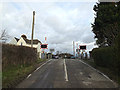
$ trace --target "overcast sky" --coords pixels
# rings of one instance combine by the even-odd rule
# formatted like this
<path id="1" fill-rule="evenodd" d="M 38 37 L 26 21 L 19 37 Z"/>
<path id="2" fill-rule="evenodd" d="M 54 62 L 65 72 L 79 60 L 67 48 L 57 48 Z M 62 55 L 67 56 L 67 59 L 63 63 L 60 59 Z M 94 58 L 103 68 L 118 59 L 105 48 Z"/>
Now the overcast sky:
<path id="1" fill-rule="evenodd" d="M 2 15 L 0 15 L 0 23 L 2 23 L 2 27 L 0 27 L 2 31 L 2 29 L 6 29 L 9 34 L 12 37 L 10 38 L 15 37 L 20 38 L 21 35 L 24 34 L 26 35 L 28 39 L 31 39 L 32 25 L 32 13 L 33 9 L 36 13 L 35 14 L 35 22 L 34 35 L 34 39 L 39 39 L 43 44 L 45 41 L 45 37 L 47 37 L 48 49 L 53 48 L 55 48 L 56 51 L 60 51 L 65 52 L 72 53 L 72 45 L 73 41 L 74 41 L 80 45 L 83 44 L 87 45 L 87 51 L 89 51 L 96 47 L 94 44 L 95 44 L 94 35 L 92 31 L 91 24 L 92 23 L 94 22 L 95 13 L 93 10 L 93 8 L 96 3 L 97 2 L 4 2 L 6 3 L 2 3 L 0 7 L 0 13 L 1 11 Z"/>

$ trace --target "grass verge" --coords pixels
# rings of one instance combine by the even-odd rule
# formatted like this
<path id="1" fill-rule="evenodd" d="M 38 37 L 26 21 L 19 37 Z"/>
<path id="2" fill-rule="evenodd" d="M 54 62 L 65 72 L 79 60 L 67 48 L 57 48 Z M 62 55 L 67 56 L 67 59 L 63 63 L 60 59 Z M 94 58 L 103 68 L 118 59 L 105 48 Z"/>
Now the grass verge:
<path id="1" fill-rule="evenodd" d="M 38 64 L 47 60 L 48 59 L 38 59 L 37 61 L 37 65 Z"/>
<path id="2" fill-rule="evenodd" d="M 17 80 L 19 80 L 19 78 L 23 77 L 31 71 L 33 70 L 33 66 L 28 65 L 30 66 L 26 65 L 23 66 L 19 65 L 17 65 L 19 66 L 10 66 L 4 70 L 3 69 L 2 78 L 3 88 L 10 87 L 11 84 Z"/>
<path id="3" fill-rule="evenodd" d="M 113 71 L 108 68 L 96 66 L 96 64 L 95 64 L 93 59 L 84 59 L 83 61 L 88 64 L 102 72 L 106 75 L 111 79 L 116 82 L 120 85 L 120 77 L 117 73 Z"/>
<path id="4" fill-rule="evenodd" d="M 45 60 L 41 59 L 38 59 L 37 62 L 33 63 L 35 64 L 29 65 L 19 65 L 15 66 L 11 65 L 7 67 L 7 68 L 2 71 L 2 88 L 14 88 L 15 86 L 16 85 L 21 81 L 29 74 L 34 70 L 38 67 L 36 66 L 40 66 L 38 65 L 44 61 L 47 61 L 44 59 Z"/>

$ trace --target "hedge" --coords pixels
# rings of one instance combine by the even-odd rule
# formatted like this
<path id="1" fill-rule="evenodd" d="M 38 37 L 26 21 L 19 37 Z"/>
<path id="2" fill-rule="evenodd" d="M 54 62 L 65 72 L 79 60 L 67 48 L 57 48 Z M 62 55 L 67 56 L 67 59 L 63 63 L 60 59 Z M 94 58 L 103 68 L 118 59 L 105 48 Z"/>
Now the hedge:
<path id="1" fill-rule="evenodd" d="M 113 64 L 115 60 L 115 55 L 114 48 L 110 47 L 105 47 L 107 48 L 99 48 L 93 49 L 92 54 L 92 56 L 96 64 L 96 65 L 106 67 L 111 67 Z"/>
<path id="2" fill-rule="evenodd" d="M 120 74 L 119 70 L 120 72 L 120 34 L 119 34 L 116 39 L 115 45 L 114 46 L 101 48 L 102 47 L 98 48 L 94 48 L 92 51 L 92 53 L 91 53 L 95 63 L 97 66 L 106 67 L 110 69 L 115 71 L 115 72 L 119 73 L 119 76 Z"/>
<path id="3" fill-rule="evenodd" d="M 34 63 L 37 59 L 37 52 L 35 48 L 33 48 L 22 46 L 18 46 L 6 44 L 3 44 L 2 47 L 2 67 L 3 69 L 9 66 L 10 65 L 23 65 L 27 64 L 30 65 Z"/>
<path id="4" fill-rule="evenodd" d="M 115 46 L 114 45 L 116 52 L 117 64 L 116 68 L 118 68 L 119 76 L 120 74 L 120 33 L 119 33 L 116 39 Z"/>

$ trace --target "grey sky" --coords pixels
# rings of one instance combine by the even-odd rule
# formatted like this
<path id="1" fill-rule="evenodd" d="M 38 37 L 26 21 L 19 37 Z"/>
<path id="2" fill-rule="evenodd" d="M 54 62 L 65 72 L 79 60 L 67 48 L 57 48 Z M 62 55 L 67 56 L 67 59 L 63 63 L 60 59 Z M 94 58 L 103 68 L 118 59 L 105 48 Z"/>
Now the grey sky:
<path id="1" fill-rule="evenodd" d="M 20 37 L 22 34 L 26 34 L 29 40 L 31 36 L 32 18 L 32 11 L 34 10 L 36 11 L 35 20 L 35 27 L 34 38 L 36 38 L 43 42 L 44 43 L 45 36 L 47 37 L 47 41 L 49 49 L 55 47 L 56 51 L 59 50 L 59 51 L 72 53 L 72 41 L 78 42 L 80 44 L 86 44 L 87 46 L 87 51 L 92 50 L 93 47 L 95 47 L 94 42 L 95 42 L 94 38 L 94 34 L 92 32 L 91 23 L 95 22 L 94 21 L 94 15 L 93 6 L 97 3 L 95 2 L 5 2 L 7 3 L 2 3 L 2 7 L 0 7 L 2 14 L 0 19 L 0 23 L 2 23 L 2 25 L 1 29 L 7 29 L 8 32 L 11 37 L 15 37 L 20 38 Z"/>

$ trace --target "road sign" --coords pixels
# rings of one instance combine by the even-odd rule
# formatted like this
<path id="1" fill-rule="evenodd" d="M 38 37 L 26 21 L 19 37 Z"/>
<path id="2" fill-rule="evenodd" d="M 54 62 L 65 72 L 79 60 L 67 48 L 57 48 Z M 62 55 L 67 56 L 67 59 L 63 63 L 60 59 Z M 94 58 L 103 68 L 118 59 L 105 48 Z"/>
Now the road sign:
<path id="1" fill-rule="evenodd" d="M 86 50 L 86 45 L 80 45 L 80 49 L 82 50 Z"/>
<path id="2" fill-rule="evenodd" d="M 43 49 L 47 49 L 47 45 L 49 44 L 41 44 L 41 48 Z"/>

